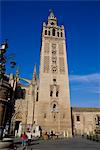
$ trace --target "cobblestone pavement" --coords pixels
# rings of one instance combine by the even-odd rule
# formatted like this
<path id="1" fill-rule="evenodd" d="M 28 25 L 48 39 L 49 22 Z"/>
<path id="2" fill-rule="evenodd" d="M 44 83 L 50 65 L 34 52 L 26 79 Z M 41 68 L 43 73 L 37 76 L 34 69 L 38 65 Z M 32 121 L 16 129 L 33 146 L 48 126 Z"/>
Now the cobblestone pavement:
<path id="1" fill-rule="evenodd" d="M 72 138 L 72 139 L 54 140 L 37 140 L 32 142 L 31 145 L 26 147 L 25 150 L 100 150 L 100 143 L 93 141 L 88 140 L 83 138 Z M 21 150 L 23 149 L 20 144 L 17 149 L 17 150 Z"/>

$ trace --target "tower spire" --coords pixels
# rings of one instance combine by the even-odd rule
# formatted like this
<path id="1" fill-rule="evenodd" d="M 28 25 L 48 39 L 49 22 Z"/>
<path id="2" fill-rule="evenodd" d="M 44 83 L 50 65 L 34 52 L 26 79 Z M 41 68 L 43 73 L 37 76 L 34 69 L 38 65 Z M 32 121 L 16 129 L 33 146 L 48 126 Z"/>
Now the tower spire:
<path id="1" fill-rule="evenodd" d="M 35 81 L 37 77 L 36 72 L 36 64 L 34 64 L 34 68 L 32 80 Z"/>
<path id="2" fill-rule="evenodd" d="M 52 18 L 56 17 L 54 15 L 53 9 L 51 9 L 49 10 L 50 14 L 49 17 Z"/>
<path id="3" fill-rule="evenodd" d="M 34 66 L 33 77 L 36 73 L 36 64 L 34 64 Z"/>
<path id="4" fill-rule="evenodd" d="M 57 19 L 54 14 L 54 12 L 51 8 L 49 11 L 50 13 L 48 17 L 48 24 L 55 25 L 57 25 Z"/>

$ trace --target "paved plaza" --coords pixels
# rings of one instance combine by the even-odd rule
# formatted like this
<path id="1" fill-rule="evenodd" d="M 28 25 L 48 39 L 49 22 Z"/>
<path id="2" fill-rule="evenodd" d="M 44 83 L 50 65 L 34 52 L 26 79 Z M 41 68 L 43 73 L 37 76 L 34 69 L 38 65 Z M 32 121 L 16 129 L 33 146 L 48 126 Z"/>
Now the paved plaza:
<path id="1" fill-rule="evenodd" d="M 57 140 L 44 140 L 46 141 L 42 140 L 37 140 L 32 142 L 31 145 L 26 148 L 26 150 L 100 150 L 100 143 L 93 141 L 88 140 L 83 138 L 74 138 L 70 139 L 66 139 L 60 140 L 61 139 Z M 17 149 L 21 150 L 22 148 L 20 147 Z"/>

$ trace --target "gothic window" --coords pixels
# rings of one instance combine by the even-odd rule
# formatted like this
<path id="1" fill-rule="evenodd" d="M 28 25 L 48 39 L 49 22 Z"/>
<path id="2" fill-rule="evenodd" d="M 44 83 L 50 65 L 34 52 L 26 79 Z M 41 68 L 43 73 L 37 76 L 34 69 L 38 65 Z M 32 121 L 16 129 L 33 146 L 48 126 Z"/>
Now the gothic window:
<path id="1" fill-rule="evenodd" d="M 47 30 L 45 30 L 45 35 L 47 35 Z"/>
<path id="2" fill-rule="evenodd" d="M 61 57 L 59 59 L 59 70 L 61 74 L 65 73 L 65 70 L 64 59 L 65 58 Z"/>
<path id="3" fill-rule="evenodd" d="M 64 51 L 63 48 L 63 44 L 59 44 L 59 54 L 62 55 L 63 55 Z"/>
<path id="4" fill-rule="evenodd" d="M 50 31 L 48 31 L 48 35 L 50 35 Z"/>
<path id="5" fill-rule="evenodd" d="M 45 43 L 44 48 L 44 52 L 48 54 L 49 52 L 49 43 Z"/>
<path id="6" fill-rule="evenodd" d="M 63 37 L 63 33 L 61 31 L 61 37 Z"/>
<path id="7" fill-rule="evenodd" d="M 79 121 L 80 121 L 80 116 L 76 116 L 76 120 Z"/>
<path id="8" fill-rule="evenodd" d="M 49 56 L 44 56 L 44 73 L 48 73 L 49 71 Z"/>
<path id="9" fill-rule="evenodd" d="M 59 32 L 57 32 L 57 36 L 59 37 Z"/>
<path id="10" fill-rule="evenodd" d="M 55 29 L 53 27 L 52 31 L 52 35 L 55 36 Z"/>

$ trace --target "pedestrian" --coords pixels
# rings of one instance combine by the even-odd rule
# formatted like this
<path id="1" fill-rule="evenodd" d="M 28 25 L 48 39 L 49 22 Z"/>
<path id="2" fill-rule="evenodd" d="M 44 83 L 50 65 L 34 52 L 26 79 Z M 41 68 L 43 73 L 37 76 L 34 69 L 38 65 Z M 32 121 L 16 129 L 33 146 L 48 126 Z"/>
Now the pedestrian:
<path id="1" fill-rule="evenodd" d="M 32 135 L 30 131 L 28 131 L 27 134 L 28 141 L 28 145 L 32 144 L 31 143 Z"/>
<path id="2" fill-rule="evenodd" d="M 27 136 L 25 132 L 21 135 L 22 145 L 22 146 L 26 146 L 27 138 Z"/>

